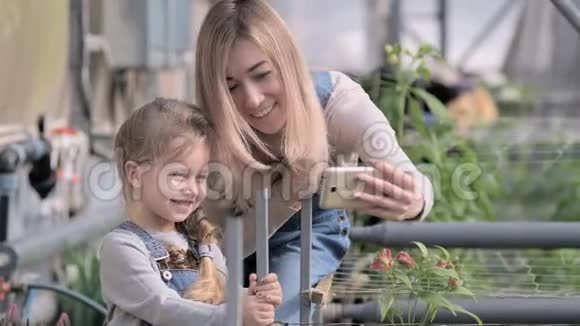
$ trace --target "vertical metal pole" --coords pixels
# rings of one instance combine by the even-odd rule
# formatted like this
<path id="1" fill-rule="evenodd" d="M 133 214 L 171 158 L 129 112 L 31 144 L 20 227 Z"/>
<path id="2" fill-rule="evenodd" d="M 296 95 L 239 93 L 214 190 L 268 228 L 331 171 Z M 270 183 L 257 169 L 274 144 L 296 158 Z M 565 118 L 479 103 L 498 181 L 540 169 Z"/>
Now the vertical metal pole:
<path id="1" fill-rule="evenodd" d="M 269 187 L 264 187 L 263 189 L 259 189 L 256 194 L 256 211 L 257 215 L 256 228 L 256 266 L 258 278 L 260 279 L 269 273 L 269 266 L 268 231 L 268 226 L 269 214 L 268 210 L 269 192 Z"/>
<path id="2" fill-rule="evenodd" d="M 226 325 L 238 326 L 242 326 L 242 313 L 241 308 L 243 276 L 243 220 L 235 216 L 228 216 L 226 222 L 225 238 L 226 240 L 226 258 L 227 256 L 229 275 L 227 285 L 227 299 L 226 306 L 227 312 L 226 321 Z"/>
<path id="3" fill-rule="evenodd" d="M 12 198 L 16 192 L 18 188 L 18 176 L 14 173 L 4 173 L 0 172 L 0 242 L 5 242 L 8 238 L 8 228 L 9 228 Z"/>
<path id="4" fill-rule="evenodd" d="M 448 0 L 439 0 L 439 13 L 438 18 L 439 16 L 440 32 L 440 47 L 441 55 L 443 59 L 447 60 L 448 50 Z"/>
<path id="5" fill-rule="evenodd" d="M 577 32 L 580 33 L 580 9 L 575 5 L 573 1 L 569 0 L 551 0 L 553 4 L 568 21 Z"/>
<path id="6" fill-rule="evenodd" d="M 313 317 L 313 323 L 319 325 L 323 325 L 324 319 L 323 321 L 322 305 L 316 307 Z"/>
<path id="7" fill-rule="evenodd" d="M 311 279 L 311 261 L 312 239 L 312 198 L 310 197 L 302 200 L 301 219 L 301 283 L 300 281 L 301 304 L 300 317 L 301 323 L 311 323 L 311 303 L 310 299 Z"/>
<path id="8" fill-rule="evenodd" d="M 392 0 L 392 3 L 390 9 L 388 25 L 388 43 L 401 43 L 402 18 L 401 1 L 399 0 Z"/>
<path id="9" fill-rule="evenodd" d="M 8 231 L 9 215 L 9 211 L 10 197 L 7 195 L 0 193 L 0 242 L 5 242 L 7 239 Z"/>
<path id="10" fill-rule="evenodd" d="M 166 47 L 164 55 L 164 64 L 170 67 L 176 64 L 175 59 L 175 42 L 174 38 L 177 31 L 173 30 L 174 24 L 174 20 L 176 20 L 176 5 L 174 0 L 167 0 L 166 3 L 166 10 L 167 16 L 163 18 L 166 28 Z"/>

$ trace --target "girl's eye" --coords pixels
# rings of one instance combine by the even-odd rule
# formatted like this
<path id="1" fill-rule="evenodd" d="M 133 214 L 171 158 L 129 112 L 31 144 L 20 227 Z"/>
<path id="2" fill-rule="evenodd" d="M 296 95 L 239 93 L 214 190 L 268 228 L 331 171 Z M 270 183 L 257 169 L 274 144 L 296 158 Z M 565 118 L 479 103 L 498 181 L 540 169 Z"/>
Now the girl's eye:
<path id="1" fill-rule="evenodd" d="M 228 90 L 231 92 L 235 90 L 238 86 L 237 84 L 230 84 L 232 85 L 228 85 Z"/>

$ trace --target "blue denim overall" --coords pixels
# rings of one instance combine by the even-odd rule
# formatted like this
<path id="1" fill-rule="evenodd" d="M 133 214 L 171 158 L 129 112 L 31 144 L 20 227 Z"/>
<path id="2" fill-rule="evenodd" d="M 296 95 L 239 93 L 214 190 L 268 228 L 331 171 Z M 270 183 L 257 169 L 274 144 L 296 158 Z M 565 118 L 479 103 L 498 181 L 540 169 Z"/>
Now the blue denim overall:
<path id="1" fill-rule="evenodd" d="M 156 262 L 159 268 L 161 279 L 166 283 L 168 287 L 183 295 L 184 291 L 197 281 L 198 277 L 198 270 L 192 269 L 169 269 L 163 261 L 169 257 L 169 255 L 162 242 L 156 239 L 143 229 L 134 223 L 132 222 L 125 222 L 116 227 L 118 228 L 132 232 L 138 236 L 144 243 L 151 256 Z M 197 247 L 193 241 L 189 241 L 189 248 L 197 259 L 198 256 L 197 251 Z"/>
<path id="2" fill-rule="evenodd" d="M 300 256 L 301 252 L 300 241 L 300 211 L 298 211 L 276 232 L 269 238 L 270 264 L 270 272 L 277 274 L 283 290 L 283 303 L 276 309 L 276 319 L 283 322 L 300 323 Z M 319 207 L 319 197 L 316 193 L 313 197 L 313 205 L 312 209 L 313 221 L 311 276 L 312 287 L 329 274 L 336 271 L 350 246 L 349 232 L 350 222 L 345 210 L 341 209 L 324 210 Z M 331 78 L 329 72 L 316 72 L 311 75 L 316 87 L 316 91 L 323 110 L 333 90 Z M 255 253 L 244 260 L 246 279 L 251 272 L 255 272 L 256 265 Z"/>

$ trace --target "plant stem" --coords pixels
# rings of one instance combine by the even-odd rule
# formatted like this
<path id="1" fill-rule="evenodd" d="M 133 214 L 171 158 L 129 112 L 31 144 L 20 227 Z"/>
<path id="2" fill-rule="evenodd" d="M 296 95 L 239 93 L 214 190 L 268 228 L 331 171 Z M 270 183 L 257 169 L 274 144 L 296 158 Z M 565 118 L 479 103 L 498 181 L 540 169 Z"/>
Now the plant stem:
<path id="1" fill-rule="evenodd" d="M 412 319 L 414 324 L 416 317 L 415 319 L 416 315 L 416 310 L 418 301 L 418 297 L 416 296 L 414 301 L 413 308 Z"/>
<path id="2" fill-rule="evenodd" d="M 403 133 L 404 121 L 405 111 L 406 99 L 408 91 L 408 87 L 406 85 L 401 88 L 400 94 L 399 92 L 398 96 L 399 96 L 398 102 L 398 107 L 397 136 L 399 144 L 402 141 L 403 137 Z"/>
<path id="3" fill-rule="evenodd" d="M 410 311 L 411 305 L 411 298 L 413 293 L 412 290 L 409 294 L 408 304 L 407 309 L 407 320 L 409 323 L 409 325 L 412 325 L 411 318 L 411 309 Z"/>
<path id="4" fill-rule="evenodd" d="M 426 308 L 425 314 L 421 321 L 419 325 L 426 325 L 426 322 L 430 319 L 429 316 L 432 309 L 433 309 L 432 304 L 428 304 Z"/>

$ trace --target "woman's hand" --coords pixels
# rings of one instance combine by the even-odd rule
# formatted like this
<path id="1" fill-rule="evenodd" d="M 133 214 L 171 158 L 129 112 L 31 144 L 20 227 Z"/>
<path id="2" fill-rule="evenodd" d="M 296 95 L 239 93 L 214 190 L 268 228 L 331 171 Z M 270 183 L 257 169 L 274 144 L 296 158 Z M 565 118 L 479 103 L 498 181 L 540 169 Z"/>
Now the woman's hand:
<path id="1" fill-rule="evenodd" d="M 250 294 L 255 294 L 259 301 L 267 302 L 275 307 L 279 306 L 282 302 L 282 289 L 276 274 L 271 273 L 262 278 L 261 282 L 258 285 L 257 278 L 257 274 L 250 274 L 250 285 L 248 289 Z"/>
<path id="2" fill-rule="evenodd" d="M 377 171 L 380 177 L 376 177 L 367 175 L 359 175 L 358 178 L 366 184 L 366 189 L 372 189 L 372 192 L 358 192 L 354 194 L 354 197 L 371 205 L 370 209 L 359 210 L 361 213 L 382 218 L 389 220 L 401 221 L 416 218 L 423 211 L 424 199 L 420 187 L 415 178 L 401 170 L 396 169 L 387 162 L 380 161 L 371 163 Z"/>

